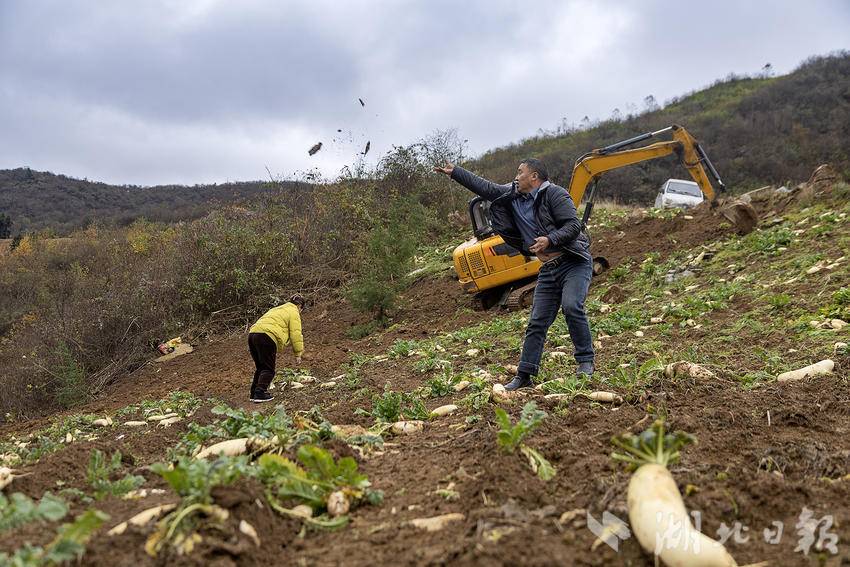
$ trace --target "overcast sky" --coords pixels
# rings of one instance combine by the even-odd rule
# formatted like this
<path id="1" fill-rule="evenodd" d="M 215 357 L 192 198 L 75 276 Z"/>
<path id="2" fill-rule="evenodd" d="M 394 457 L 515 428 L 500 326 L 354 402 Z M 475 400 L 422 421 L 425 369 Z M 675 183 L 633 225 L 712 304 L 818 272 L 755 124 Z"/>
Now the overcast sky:
<path id="1" fill-rule="evenodd" d="M 614 108 L 642 107 L 647 94 L 662 102 L 734 73 L 757 73 L 768 61 L 779 75 L 789 72 L 808 57 L 850 47 L 850 2 L 843 0 L 776 1 L 716 0 L 704 3 L 677 3 L 666 0 L 605 1 L 269 0 L 0 0 L 0 168 L 28 167 L 117 184 L 199 183 L 262 179 L 267 167 L 276 175 L 288 176 L 315 168 L 332 178 L 372 141 L 367 160 L 372 164 L 394 145 L 407 145 L 439 129 L 456 128 L 472 155 L 513 142 L 560 123 L 608 117 Z M 307 150 L 321 140 L 323 148 L 312 157 Z"/>

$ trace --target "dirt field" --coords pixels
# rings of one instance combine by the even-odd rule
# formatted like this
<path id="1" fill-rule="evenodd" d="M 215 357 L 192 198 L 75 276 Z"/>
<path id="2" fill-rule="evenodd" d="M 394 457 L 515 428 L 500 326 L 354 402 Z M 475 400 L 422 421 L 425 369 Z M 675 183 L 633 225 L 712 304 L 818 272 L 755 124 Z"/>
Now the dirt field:
<path id="1" fill-rule="evenodd" d="M 762 316 L 756 300 L 766 289 L 751 296 L 741 293 L 705 314 L 699 326 L 674 325 L 664 333 L 648 327 L 645 333 L 655 349 L 709 359 L 718 376 L 713 380 L 668 379 L 656 374 L 632 388 L 615 381 L 615 370 L 631 359 L 644 360 L 651 355 L 632 344 L 638 337 L 631 330 L 604 342 L 596 357 L 600 375 L 592 388 L 616 391 L 626 398 L 621 405 L 601 405 L 576 396 L 565 408 L 531 390 L 506 408 L 515 419 L 526 400 L 535 400 L 549 415 L 528 441 L 558 469 L 555 478 L 545 483 L 531 472 L 523 455 L 504 453 L 497 444 L 493 404 L 428 421 L 420 434 L 387 438 L 381 450 L 363 453 L 338 440 L 326 445 L 337 456 L 354 456 L 374 487 L 384 492 L 383 505 L 356 507 L 346 528 L 337 531 L 303 530 L 299 520 L 279 516 L 264 503 L 262 485 L 252 479 L 214 490 L 215 502 L 231 512 L 225 528 L 203 531 L 204 540 L 192 554 L 148 556 L 143 547 L 152 528 L 133 528 L 114 538 L 104 532 L 140 510 L 177 499 L 170 491 L 138 501 L 110 497 L 91 504 L 111 517 L 89 543 L 81 564 L 97 566 L 182 565 L 654 565 L 633 538 L 622 541 L 618 552 L 603 543 L 591 551 L 596 536 L 586 525 L 587 514 L 600 521 L 605 510 L 627 522 L 626 493 L 630 474 L 610 460 L 611 436 L 644 430 L 652 415 L 666 415 L 670 426 L 696 435 L 698 443 L 683 449 L 681 462 L 671 468 L 689 510 L 701 513 L 701 531 L 717 539 L 720 526 L 742 529 L 725 543 L 740 565 L 768 560 L 771 565 L 850 565 L 850 355 L 837 354 L 835 373 L 787 385 L 769 381 L 745 388 L 738 377 L 763 366 L 769 352 L 789 363 L 823 357 L 815 342 L 797 342 L 780 329 L 735 326 L 745 315 Z M 433 376 L 403 358 L 378 358 L 399 341 L 424 341 L 505 317 L 502 313 L 474 311 L 452 277 L 421 280 L 405 294 L 394 326 L 385 332 L 354 341 L 345 332 L 366 320 L 343 303 L 316 304 L 303 316 L 310 374 L 323 382 L 342 374 L 354 354 L 371 357 L 362 367 L 356 385 L 276 391 L 289 414 L 317 406 L 330 423 L 372 426 L 375 420 L 354 410 L 371 407 L 369 395 L 382 392 L 387 384 L 395 391 L 411 392 Z M 149 364 L 121 381 L 106 396 L 81 410 L 104 416 L 143 399 L 159 399 L 178 389 L 250 410 L 259 409 L 246 400 L 252 367 L 244 335 L 196 345 L 195 352 L 163 364 Z M 90 441 L 76 441 L 22 468 L 30 474 L 14 481 L 11 489 L 36 497 L 59 486 L 87 490 L 86 468 L 92 449 L 123 452 L 128 470 L 145 477 L 145 489 L 169 487 L 146 466 L 165 457 L 193 423 L 208 424 L 215 418 L 206 402 L 190 417 L 168 428 L 112 426 Z M 691 220 L 639 217 L 596 232 L 594 254 L 606 256 L 614 267 L 641 262 L 647 252 L 658 252 L 660 263 L 673 254 L 732 237 L 731 229 L 715 211 L 702 209 Z M 614 305 L 642 304 L 629 284 L 604 275 L 593 282 L 591 298 Z M 0 550 L 12 551 L 26 542 L 45 544 L 54 532 L 37 523 L 0 533 Z M 839 280 L 801 280 L 783 288 L 795 297 L 819 297 L 843 285 Z M 798 549 L 803 509 L 811 510 L 816 521 L 831 516 L 832 525 L 822 523 L 808 554 Z M 433 534 L 411 526 L 409 520 L 450 513 L 461 513 L 464 518 Z M 494 368 L 517 360 L 493 345 L 474 360 L 479 368 Z M 849 226 L 838 222 L 836 236 L 819 251 L 825 257 L 839 257 Z M 3 437 L 39 430 L 47 420 L 4 427 Z M 255 527 L 262 545 L 258 547 L 236 528 L 243 518 Z M 458 401 L 460 394 L 425 399 L 428 409 Z M 784 528 L 779 543 L 768 543 L 764 529 Z M 436 491 L 450 486 L 457 497 L 447 498 Z M 755 255 L 742 273 L 759 268 Z M 291 366 L 290 356 L 279 356 L 279 366 Z M 837 535 L 835 554 L 825 546 Z M 468 344 L 456 349 L 458 365 Z M 670 297 L 678 299 L 682 289 L 673 286 Z M 89 506 L 74 502 L 73 514 Z M 764 221 L 777 211 L 761 210 Z M 562 514 L 572 511 L 574 517 L 561 522 Z"/>

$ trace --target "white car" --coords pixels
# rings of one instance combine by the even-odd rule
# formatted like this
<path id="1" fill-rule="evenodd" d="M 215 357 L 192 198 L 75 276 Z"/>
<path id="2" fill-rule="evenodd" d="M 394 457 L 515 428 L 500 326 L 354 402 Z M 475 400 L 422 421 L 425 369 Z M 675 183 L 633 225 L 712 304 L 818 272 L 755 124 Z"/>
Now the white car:
<path id="1" fill-rule="evenodd" d="M 689 208 L 698 205 L 704 201 L 704 196 L 696 182 L 686 180 L 674 179 L 668 179 L 662 186 L 656 198 L 654 206 L 657 208 Z"/>

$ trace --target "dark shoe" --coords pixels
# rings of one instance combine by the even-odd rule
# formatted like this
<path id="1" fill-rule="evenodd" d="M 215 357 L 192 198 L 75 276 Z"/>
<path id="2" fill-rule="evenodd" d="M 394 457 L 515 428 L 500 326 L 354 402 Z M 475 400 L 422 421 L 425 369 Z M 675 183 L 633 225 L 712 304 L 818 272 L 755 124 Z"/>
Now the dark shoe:
<path id="1" fill-rule="evenodd" d="M 579 376 L 583 374 L 589 377 L 593 375 L 595 369 L 593 362 L 580 362 L 576 371 L 576 375 Z"/>
<path id="2" fill-rule="evenodd" d="M 251 396 L 250 401 L 257 403 L 262 403 L 270 401 L 274 399 L 274 396 L 273 396 L 267 392 L 256 392 Z"/>
<path id="3" fill-rule="evenodd" d="M 533 381 L 531 377 L 524 378 L 519 376 L 515 376 L 509 383 L 505 385 L 505 391 L 513 391 L 522 388 L 529 388 L 533 386 Z"/>

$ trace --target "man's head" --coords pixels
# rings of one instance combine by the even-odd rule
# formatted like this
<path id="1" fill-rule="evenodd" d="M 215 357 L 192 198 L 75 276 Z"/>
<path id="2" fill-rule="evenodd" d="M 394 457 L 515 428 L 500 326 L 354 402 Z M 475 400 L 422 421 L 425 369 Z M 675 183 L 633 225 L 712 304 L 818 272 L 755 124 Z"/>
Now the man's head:
<path id="1" fill-rule="evenodd" d="M 545 165 L 542 161 L 535 158 L 526 158 L 521 161 L 517 170 L 516 181 L 518 191 L 522 193 L 528 193 L 540 186 L 543 182 L 548 180 L 548 173 Z"/>

